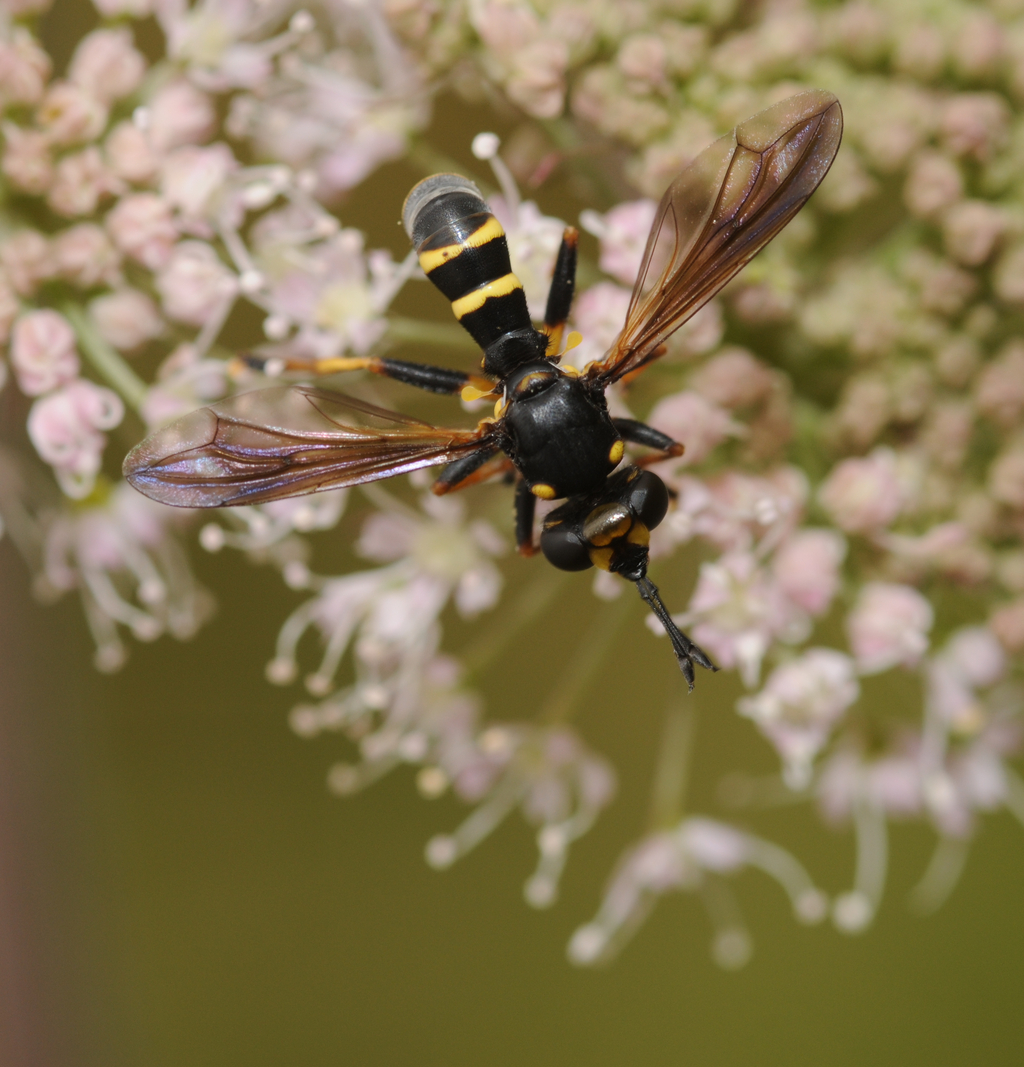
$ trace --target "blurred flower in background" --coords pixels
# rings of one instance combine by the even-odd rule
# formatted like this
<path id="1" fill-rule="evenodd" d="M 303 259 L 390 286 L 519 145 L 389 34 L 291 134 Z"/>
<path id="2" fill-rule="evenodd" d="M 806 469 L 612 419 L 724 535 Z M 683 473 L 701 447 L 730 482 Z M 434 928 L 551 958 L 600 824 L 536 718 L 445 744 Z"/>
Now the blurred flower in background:
<path id="1" fill-rule="evenodd" d="M 473 809 L 461 826 L 428 842 L 427 862 L 447 868 L 517 809 L 536 830 L 539 862 L 524 891 L 532 906 L 553 904 L 570 844 L 590 828 L 615 791 L 613 767 L 564 721 L 574 701 L 560 698 L 559 715 L 499 724 L 488 722 L 465 665 L 443 648 L 444 612 L 475 618 L 501 601 L 503 544 L 485 491 L 454 500 L 419 496 L 423 481 L 238 509 L 205 523 L 142 499 L 118 479 L 121 457 L 143 434 L 205 403 L 350 355 L 360 356 L 456 329 L 396 316 L 392 303 L 419 272 L 414 259 L 371 247 L 347 213 L 346 197 L 392 160 L 429 170 L 445 162 L 430 137 L 431 100 L 441 91 L 494 106 L 519 124 L 505 146 L 488 131 L 466 131 L 500 193 L 492 198 L 535 315 L 540 313 L 563 221 L 544 214 L 545 183 L 556 174 L 590 201 L 578 220 L 597 245 L 586 246 L 573 322 L 584 340 L 567 358 L 578 366 L 601 356 L 620 328 L 656 202 L 671 178 L 721 131 L 805 87 L 829 88 L 843 101 L 847 133 L 835 167 L 807 208 L 746 270 L 674 337 L 651 387 L 609 393 L 615 414 L 644 418 L 686 443 L 686 455 L 657 465 L 676 499 L 651 548 L 661 575 L 700 567 L 689 605 L 675 617 L 747 691 L 735 704 L 782 761 L 777 788 L 828 826 L 852 825 L 857 859 L 853 886 L 829 899 L 790 852 L 743 829 L 688 811 L 683 790 L 657 791 L 692 755 L 667 729 L 655 787 L 657 816 L 623 857 L 594 919 L 573 935 L 568 956 L 581 965 L 608 958 L 669 889 L 698 892 L 716 927 L 712 953 L 724 967 L 742 965 L 751 943 L 724 878 L 757 866 L 785 887 L 800 922 L 831 918 L 846 933 L 865 929 L 884 900 L 890 821 L 915 819 L 935 829 L 936 852 L 913 897 L 927 911 L 952 891 L 978 823 L 1003 808 L 1024 824 L 1024 785 L 1012 762 L 1021 742 L 1020 652 L 1024 649 L 1024 124 L 1024 3 L 769 1 L 753 9 L 725 0 L 632 4 L 546 0 L 326 0 L 303 9 L 289 0 L 94 0 L 97 22 L 59 72 L 39 41 L 48 0 L 0 2 L 0 124 L 4 196 L 0 226 L 0 531 L 17 543 L 44 597 L 78 591 L 101 670 L 117 670 L 128 653 L 126 638 L 193 637 L 213 608 L 188 563 L 194 550 L 237 549 L 310 598 L 283 622 L 268 680 L 291 685 L 314 640 L 324 648 L 290 721 L 301 737 L 340 730 L 358 756 L 331 769 L 330 788 L 344 795 L 407 763 L 425 797 L 451 791 Z M 367 506 L 356 550 L 372 567 L 327 577 L 310 569 L 312 538 Z M 225 348 L 221 335 L 235 314 L 261 325 L 247 361 Z M 352 375 L 350 385 L 388 402 L 398 394 Z M 900 684 L 900 701 L 884 700 L 875 678 Z M 737 790 L 754 805 L 766 783 Z"/>

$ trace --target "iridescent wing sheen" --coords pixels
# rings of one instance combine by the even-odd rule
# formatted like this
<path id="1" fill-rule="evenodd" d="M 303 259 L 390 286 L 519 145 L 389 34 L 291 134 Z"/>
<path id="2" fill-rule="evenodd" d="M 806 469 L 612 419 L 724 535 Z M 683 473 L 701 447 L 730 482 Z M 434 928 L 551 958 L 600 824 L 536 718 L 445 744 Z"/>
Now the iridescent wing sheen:
<path id="1" fill-rule="evenodd" d="M 702 152 L 674 181 L 662 199 L 648 240 L 623 330 L 603 360 L 588 367 L 586 376 L 604 382 L 616 381 L 661 355 L 662 342 L 713 296 L 793 218 L 827 174 L 840 145 L 843 112 L 833 94 L 817 90 L 798 94 L 752 117 Z M 666 264 L 652 284 L 647 281 L 653 264 Z"/>
<path id="2" fill-rule="evenodd" d="M 408 416 L 382 409 L 341 393 L 300 386 L 249 392 L 192 412 L 150 436 L 128 453 L 123 468 L 125 477 L 136 489 L 156 501 L 179 507 L 215 507 L 258 503 L 377 480 L 467 456 L 481 447 L 493 448 L 494 424 L 483 423 L 475 430 L 438 428 Z"/>

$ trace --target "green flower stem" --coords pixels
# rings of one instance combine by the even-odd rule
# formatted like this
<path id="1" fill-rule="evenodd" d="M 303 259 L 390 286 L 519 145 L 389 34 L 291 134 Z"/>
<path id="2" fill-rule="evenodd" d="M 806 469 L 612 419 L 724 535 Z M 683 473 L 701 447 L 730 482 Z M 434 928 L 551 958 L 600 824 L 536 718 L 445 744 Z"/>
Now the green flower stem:
<path id="1" fill-rule="evenodd" d="M 493 663 L 515 638 L 541 616 L 562 590 L 567 576 L 567 572 L 555 572 L 542 561 L 539 565 L 545 569 L 509 604 L 503 605 L 492 622 L 475 641 L 460 654 L 466 669 L 468 678 L 481 679 Z"/>
<path id="2" fill-rule="evenodd" d="M 539 722 L 551 725 L 567 720 L 572 715 L 579 700 L 594 676 L 607 661 L 607 653 L 614 639 L 634 605 L 631 597 L 622 594 L 612 605 L 596 614 L 596 618 L 559 674 L 557 683 L 547 700 L 538 718 Z"/>
<path id="3" fill-rule="evenodd" d="M 693 694 L 686 696 L 687 707 L 675 702 L 667 710 L 651 793 L 650 825 L 652 829 L 666 829 L 677 825 L 682 818 L 697 714 L 693 705 Z"/>
<path id="4" fill-rule="evenodd" d="M 122 398 L 134 412 L 139 413 L 148 389 L 147 385 L 130 367 L 116 350 L 100 336 L 91 320 L 79 305 L 66 301 L 61 304 L 60 309 L 75 331 L 80 348 L 93 368 Z"/>
<path id="5" fill-rule="evenodd" d="M 477 350 L 477 346 L 468 333 L 461 327 L 453 323 L 447 324 L 420 320 L 391 315 L 388 319 L 388 334 L 394 341 L 429 344 L 446 347 L 453 347 Z"/>

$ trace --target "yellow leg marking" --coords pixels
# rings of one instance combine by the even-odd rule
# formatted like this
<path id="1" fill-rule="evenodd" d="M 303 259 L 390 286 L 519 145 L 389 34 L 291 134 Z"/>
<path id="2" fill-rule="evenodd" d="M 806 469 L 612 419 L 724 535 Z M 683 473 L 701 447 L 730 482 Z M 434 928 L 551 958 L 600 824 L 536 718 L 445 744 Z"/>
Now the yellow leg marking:
<path id="1" fill-rule="evenodd" d="M 428 275 L 434 270 L 458 257 L 465 249 L 480 247 L 496 239 L 504 238 L 505 232 L 497 219 L 492 214 L 484 224 L 461 242 L 436 249 L 421 251 L 418 257 L 421 267 Z"/>
<path id="2" fill-rule="evenodd" d="M 318 373 L 328 374 L 358 370 L 371 369 L 375 361 L 373 357 L 355 358 L 344 358 L 340 357 L 317 361 L 313 369 Z"/>
<path id="3" fill-rule="evenodd" d="M 553 487 L 544 483 L 539 483 L 531 487 L 531 493 L 541 499 L 550 500 L 555 498 L 555 491 Z"/>
<path id="4" fill-rule="evenodd" d="M 522 284 L 514 273 L 510 272 L 502 277 L 477 288 L 466 295 L 452 302 L 452 309 L 457 319 L 461 319 L 465 316 L 481 308 L 488 298 L 501 297 L 522 289 Z"/>

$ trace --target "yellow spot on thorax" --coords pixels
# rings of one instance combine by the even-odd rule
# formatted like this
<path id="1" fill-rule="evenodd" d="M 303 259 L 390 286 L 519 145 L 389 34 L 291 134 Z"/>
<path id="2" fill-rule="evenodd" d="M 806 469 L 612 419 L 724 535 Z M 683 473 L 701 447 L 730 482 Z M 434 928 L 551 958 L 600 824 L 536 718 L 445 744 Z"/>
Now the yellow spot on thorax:
<path id="1" fill-rule="evenodd" d="M 555 489 L 550 485 L 543 483 L 539 483 L 531 486 L 531 492 L 538 498 L 546 500 L 550 500 L 555 498 Z"/>

